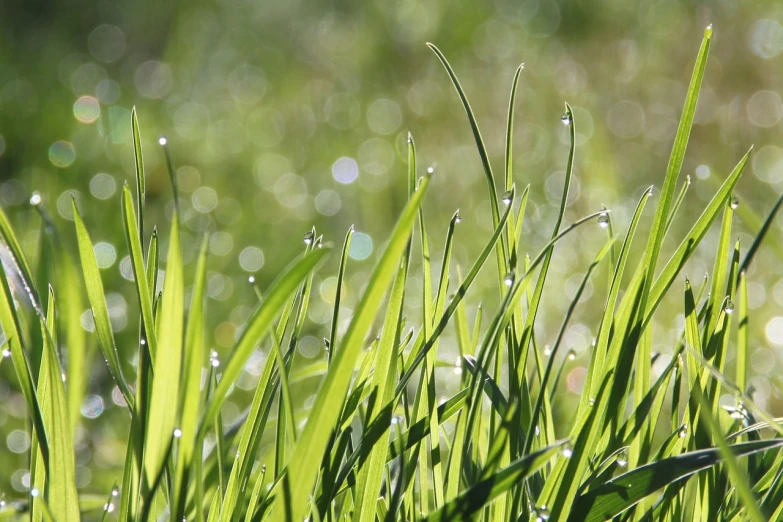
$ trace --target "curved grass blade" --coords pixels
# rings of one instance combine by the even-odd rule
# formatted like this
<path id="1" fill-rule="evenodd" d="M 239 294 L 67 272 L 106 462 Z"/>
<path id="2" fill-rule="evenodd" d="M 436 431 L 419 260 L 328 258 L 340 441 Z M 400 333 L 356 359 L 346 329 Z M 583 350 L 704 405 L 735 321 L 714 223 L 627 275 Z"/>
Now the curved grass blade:
<path id="1" fill-rule="evenodd" d="M 154 367 L 157 350 L 157 340 L 152 296 L 155 291 L 155 280 L 158 271 L 153 269 L 147 271 L 145 267 L 142 246 L 140 239 L 139 223 L 134 215 L 134 207 L 129 187 L 125 184 L 122 195 L 122 208 L 126 238 L 130 253 L 130 258 L 134 276 L 134 280 L 141 311 L 144 338 Z M 149 259 L 150 267 L 154 268 L 157 263 L 156 249 L 151 250 Z M 157 244 L 153 239 L 152 245 Z M 157 234 L 153 234 L 154 239 Z"/>
<path id="2" fill-rule="evenodd" d="M 778 211 L 783 203 L 783 195 L 781 195 L 776 202 L 772 209 L 768 214 L 763 223 L 759 231 L 756 235 L 751 245 L 741 263 L 739 271 L 742 274 L 747 270 L 755 255 L 763 240 L 766 236 L 771 226 Z"/>
<path id="3" fill-rule="evenodd" d="M 473 515 L 494 499 L 537 471 L 552 457 L 557 454 L 568 441 L 559 441 L 552 445 L 515 461 L 505 468 L 482 480 L 450 501 L 441 508 L 422 519 L 428 522 L 437 522 L 470 521 L 474 520 Z"/>
<path id="4" fill-rule="evenodd" d="M 137 199 L 138 206 L 137 211 L 137 217 L 139 240 L 143 243 L 143 222 L 145 205 L 146 183 L 140 139 L 140 135 L 136 107 L 134 106 L 131 112 L 132 135 L 134 150 L 135 169 L 136 175 Z"/>
<path id="5" fill-rule="evenodd" d="M 707 469 L 723 461 L 720 452 L 716 447 L 683 454 L 639 467 L 591 490 L 578 498 L 569 517 L 568 521 L 596 522 L 608 520 L 630 508 L 649 495 L 666 486 L 677 488 L 683 488 L 687 481 L 680 480 L 691 476 L 699 471 Z M 735 457 L 749 456 L 761 452 L 783 447 L 783 439 L 764 440 L 737 444 L 728 447 Z"/>
<path id="6" fill-rule="evenodd" d="M 466 95 L 456 76 L 451 66 L 441 51 L 433 43 L 427 43 L 427 45 L 436 55 L 446 70 L 459 96 L 469 121 L 481 160 L 488 186 L 493 223 L 493 227 L 497 227 L 500 220 L 500 214 L 499 210 L 496 186 L 487 151 L 474 114 L 467 99 Z M 507 257 L 505 240 L 502 238 L 497 253 L 499 269 L 499 278 L 505 275 L 503 268 L 505 266 Z"/>
<path id="7" fill-rule="evenodd" d="M 86 289 L 100 346 L 112 376 L 130 409 L 133 410 L 134 397 L 127 384 L 122 372 L 108 313 L 103 285 L 94 252 L 93 245 L 82 219 L 74 202 L 72 202 L 73 213 L 79 252 Z"/>
<path id="8" fill-rule="evenodd" d="M 424 180 L 401 214 L 384 253 L 378 261 L 364 293 L 355 310 L 353 321 L 342 341 L 339 352 L 335 354 L 326 377 L 317 395 L 316 400 L 282 482 L 283 492 L 277 491 L 277 499 L 272 508 L 272 521 L 283 521 L 288 513 L 293 520 L 303 519 L 309 510 L 308 502 L 331 431 L 339 419 L 340 411 L 333 406 L 342 403 L 349 386 L 355 362 L 381 300 L 396 271 L 395 266 L 405 251 L 419 207 L 429 184 L 429 175 Z M 292 479 L 297 482 L 296 488 L 290 489 Z"/>

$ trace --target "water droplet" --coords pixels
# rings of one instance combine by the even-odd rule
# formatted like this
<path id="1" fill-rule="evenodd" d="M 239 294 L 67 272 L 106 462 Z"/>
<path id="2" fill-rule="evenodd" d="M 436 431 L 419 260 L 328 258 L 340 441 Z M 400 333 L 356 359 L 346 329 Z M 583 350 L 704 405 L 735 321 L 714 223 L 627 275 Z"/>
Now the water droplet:
<path id="1" fill-rule="evenodd" d="M 548 357 L 549 356 L 551 356 L 552 352 L 552 351 L 549 345 L 546 345 L 544 349 L 544 355 Z"/>
<path id="2" fill-rule="evenodd" d="M 146 342 L 146 339 L 142 338 L 140 341 L 140 345 L 144 346 L 144 345 L 148 344 Z"/>
<path id="3" fill-rule="evenodd" d="M 40 205 L 42 201 L 42 197 L 40 193 L 41 192 L 36 191 L 32 193 L 32 194 L 29 201 L 31 205 L 36 206 Z"/>
<path id="4" fill-rule="evenodd" d="M 691 176 L 690 175 L 686 175 L 686 185 L 689 186 L 692 182 Z"/>
<path id="5" fill-rule="evenodd" d="M 738 197 L 734 196 L 733 196 L 730 203 L 730 207 L 733 209 L 737 209 L 739 206 L 740 202 Z"/>
<path id="6" fill-rule="evenodd" d="M 210 359 L 209 361 L 211 366 L 215 368 L 217 368 L 220 364 L 219 355 L 216 351 L 212 350 L 210 355 Z"/>
<path id="7" fill-rule="evenodd" d="M 593 407 L 595 404 L 595 398 L 591 397 L 590 397 L 588 401 L 590 407 Z"/>
<path id="8" fill-rule="evenodd" d="M 306 245 L 310 245 L 313 241 L 315 236 L 314 231 L 311 230 L 304 234 L 303 240 Z"/>
<path id="9" fill-rule="evenodd" d="M 104 510 L 106 513 L 110 513 L 114 511 L 114 504 L 112 503 L 108 503 L 104 505 Z"/>
<path id="10" fill-rule="evenodd" d="M 164 146 L 167 144 L 167 139 L 165 136 L 161 136 L 158 140 L 159 145 Z"/>
<path id="11" fill-rule="evenodd" d="M 177 428 L 173 430 L 173 435 L 175 438 L 179 438 L 182 436 L 182 432 L 181 429 Z"/>
<path id="12" fill-rule="evenodd" d="M 460 223 L 461 221 L 461 216 L 459 210 L 460 209 L 458 209 L 454 217 L 454 222 L 456 223 Z"/>
<path id="13" fill-rule="evenodd" d="M 569 443 L 562 449 L 561 454 L 566 458 L 570 458 L 573 454 L 573 450 Z"/>
<path id="14" fill-rule="evenodd" d="M 462 374 L 462 358 L 460 357 L 456 357 L 454 365 L 454 374 L 458 375 Z"/>
<path id="15" fill-rule="evenodd" d="M 536 518 L 535 517 L 536 522 L 544 522 L 550 519 L 550 513 L 546 506 L 542 504 L 542 506 L 533 508 L 533 514 Z"/>
<path id="16" fill-rule="evenodd" d="M 117 497 L 119 494 L 119 488 L 118 486 L 114 486 L 111 492 L 111 496 L 113 497 Z"/>
<path id="17" fill-rule="evenodd" d="M 66 376 L 65 372 L 62 372 L 61 374 L 61 378 L 62 382 L 66 382 Z"/>
<path id="18" fill-rule="evenodd" d="M 684 438 L 687 436 L 688 432 L 687 424 L 685 424 L 680 427 L 678 431 L 678 435 L 680 438 Z"/>
<path id="19" fill-rule="evenodd" d="M 430 176 L 431 175 L 435 172 L 435 163 L 427 168 L 427 172 Z"/>
<path id="20" fill-rule="evenodd" d="M 572 361 L 576 359 L 576 354 L 574 350 L 569 350 L 568 354 L 567 355 L 568 360 Z"/>
<path id="21" fill-rule="evenodd" d="M 734 311 L 735 307 L 734 303 L 730 300 L 728 300 L 724 306 L 724 310 L 726 314 L 730 314 Z"/>
<path id="22" fill-rule="evenodd" d="M 524 62 L 520 64 L 519 68 L 522 70 L 524 70 L 525 66 L 525 63 Z"/>
<path id="23" fill-rule="evenodd" d="M 627 452 L 628 451 L 624 450 L 619 453 L 618 454 L 616 458 L 616 462 L 619 467 L 626 467 L 628 463 L 628 457 Z"/>
<path id="24" fill-rule="evenodd" d="M 562 123 L 567 126 L 569 126 L 572 122 L 572 118 L 571 114 L 567 111 L 565 111 L 560 118 Z"/>
<path id="25" fill-rule="evenodd" d="M 652 186 L 651 185 L 647 191 L 647 197 L 652 197 L 654 193 L 654 187 Z"/>
<path id="26" fill-rule="evenodd" d="M 598 219 L 598 223 L 601 228 L 607 228 L 609 225 L 609 218 L 608 213 L 604 212 L 599 215 Z"/>
<path id="27" fill-rule="evenodd" d="M 261 473 L 264 474 L 266 473 L 266 464 L 263 464 L 261 468 Z"/>
<path id="28" fill-rule="evenodd" d="M 40 493 L 40 492 L 37 488 L 33 488 L 30 492 L 31 496 L 34 497 L 38 497 Z"/>
<path id="29" fill-rule="evenodd" d="M 502 201 L 505 205 L 509 205 L 511 202 L 513 198 L 513 191 L 509 190 L 503 194 L 501 199 Z"/>
<path id="30" fill-rule="evenodd" d="M 513 271 L 509 271 L 504 278 L 504 283 L 505 285 L 510 287 L 514 283 L 515 275 Z"/>
<path id="31" fill-rule="evenodd" d="M 11 352 L 9 349 L 5 349 L 2 351 L 2 355 L 5 359 L 6 358 L 11 356 Z"/>

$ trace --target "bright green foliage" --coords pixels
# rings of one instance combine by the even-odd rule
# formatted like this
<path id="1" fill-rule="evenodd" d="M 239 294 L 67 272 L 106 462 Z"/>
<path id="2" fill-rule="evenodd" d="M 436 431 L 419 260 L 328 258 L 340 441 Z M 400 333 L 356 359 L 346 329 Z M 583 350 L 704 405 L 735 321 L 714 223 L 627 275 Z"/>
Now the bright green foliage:
<path id="1" fill-rule="evenodd" d="M 262 292 L 251 279 L 258 301 L 222 365 L 215 354 L 207 356 L 208 237 L 192 263 L 187 263 L 177 204 L 168 230 L 157 231 L 144 211 L 147 188 L 136 111 L 132 115 L 136 195 L 125 185 L 120 206 L 133 282 L 137 346 L 117 346 L 94 246 L 81 215 L 92 209 L 73 206 L 78 262 L 57 239 L 42 241 L 37 282 L 8 219 L 0 210 L 0 233 L 9 261 L 0 266 L 0 325 L 31 420 L 31 495 L 0 509 L 0 518 L 30 512 L 30 520 L 105 520 L 288 521 L 505 520 L 765 520 L 783 513 L 783 425 L 749 397 L 749 329 L 758 328 L 749 316 L 747 271 L 783 200 L 774 207 L 750 245 L 733 244 L 733 192 L 750 158 L 748 152 L 727 176 L 682 240 L 668 236 L 676 214 L 687 200 L 688 180 L 677 191 L 713 33 L 708 29 L 702 41 L 654 216 L 648 224 L 643 210 L 654 200 L 652 187 L 643 193 L 628 224 L 617 222 L 605 208 L 570 223 L 569 191 L 579 164 L 576 115 L 567 103 L 562 118 L 569 135 L 559 212 L 546 232 L 549 241 L 535 256 L 522 256 L 529 189 L 516 190 L 512 149 L 516 95 L 523 68 L 513 78 L 505 137 L 503 194 L 498 194 L 489 154 L 466 94 L 444 54 L 430 44 L 456 90 L 474 137 L 487 182 L 492 233 L 478 240 L 483 246 L 466 273 L 452 266 L 452 250 L 461 243 L 458 211 L 449 222 L 444 241 L 434 241 L 424 216 L 433 173 L 418 172 L 413 137 L 407 144 L 407 201 L 352 310 L 342 309 L 344 279 L 352 276 L 350 228 L 335 263 L 335 299 L 323 333 L 327 355 L 303 365 L 296 358 L 308 322 L 314 281 L 328 271 L 321 266 L 331 250 L 313 228 L 305 237 L 305 251 Z M 70 379 L 64 380 L 59 343 L 82 343 L 96 341 L 129 415 L 124 469 L 112 494 L 78 496 L 73 445 L 77 408 L 87 386 L 87 347 L 69 350 Z M 583 272 L 552 346 L 542 346 L 535 336 L 563 237 L 609 231 Z M 555 413 L 564 409 L 561 374 L 574 352 L 566 344 L 566 332 L 588 287 L 598 296 L 602 305 L 580 395 L 566 425 L 555 423 Z M 655 377 L 651 369 L 655 312 L 670 293 L 683 305 L 684 326 L 668 348 L 671 359 Z M 708 281 L 695 293 L 682 269 L 720 216 L 715 261 Z M 265 354 L 248 409 L 229 425 L 223 423 L 228 398 L 246 377 L 244 370 L 259 348 Z M 492 256 L 499 300 L 469 319 L 467 304 L 478 300 L 473 283 Z M 91 335 L 79 330 L 80 304 L 86 295 L 95 327 Z M 446 394 L 440 374 L 445 370 L 460 382 Z M 169 150 L 165 151 L 173 193 L 178 197 Z M 315 395 L 306 407 L 298 399 L 302 388 Z M 737 404 L 727 407 L 720 395 L 732 395 Z M 60 280 L 46 289 L 52 273 Z M 453 329 L 455 343 L 443 342 Z"/>

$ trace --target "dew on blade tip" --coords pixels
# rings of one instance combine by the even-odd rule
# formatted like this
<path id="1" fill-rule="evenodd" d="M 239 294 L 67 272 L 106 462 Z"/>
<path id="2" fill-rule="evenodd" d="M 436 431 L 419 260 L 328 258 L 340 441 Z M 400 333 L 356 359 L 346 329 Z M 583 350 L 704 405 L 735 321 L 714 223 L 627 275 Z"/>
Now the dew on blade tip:
<path id="1" fill-rule="evenodd" d="M 730 300 L 727 300 L 725 306 L 724 305 L 724 310 L 726 314 L 730 314 L 734 311 L 735 307 L 734 303 Z"/>
<path id="2" fill-rule="evenodd" d="M 308 245 L 312 244 L 313 240 L 314 240 L 315 234 L 313 230 L 311 230 L 304 234 L 303 240 L 306 245 Z"/>
<path id="3" fill-rule="evenodd" d="M 609 225 L 609 218 L 608 213 L 604 212 L 599 215 L 598 219 L 598 223 L 601 228 L 607 228 Z"/>
<path id="4" fill-rule="evenodd" d="M 572 122 L 572 118 L 571 114 L 567 111 L 565 111 L 561 116 L 560 120 L 565 126 L 569 126 Z"/>
<path id="5" fill-rule="evenodd" d="M 168 145 L 167 144 L 167 139 L 165 136 L 161 136 L 158 140 L 159 145 L 164 146 Z"/>
<path id="6" fill-rule="evenodd" d="M 502 201 L 505 205 L 509 205 L 511 202 L 513 198 L 513 192 L 514 191 L 510 190 L 503 194 L 501 199 Z"/>
<path id="7" fill-rule="evenodd" d="M 616 462 L 619 467 L 626 467 L 628 463 L 628 457 L 627 452 L 628 451 L 624 450 L 617 454 Z"/>
<path id="8" fill-rule="evenodd" d="M 505 285 L 510 287 L 514 283 L 515 275 L 513 271 L 509 271 L 504 278 L 504 283 Z"/>
<path id="9" fill-rule="evenodd" d="M 740 203 L 739 198 L 735 196 L 733 196 L 730 203 L 730 207 L 733 209 L 737 209 L 739 207 Z"/>
<path id="10" fill-rule="evenodd" d="M 31 205 L 36 206 L 40 205 L 42 202 L 42 197 L 40 193 L 41 192 L 36 191 L 32 193 L 32 194 L 29 201 Z"/>

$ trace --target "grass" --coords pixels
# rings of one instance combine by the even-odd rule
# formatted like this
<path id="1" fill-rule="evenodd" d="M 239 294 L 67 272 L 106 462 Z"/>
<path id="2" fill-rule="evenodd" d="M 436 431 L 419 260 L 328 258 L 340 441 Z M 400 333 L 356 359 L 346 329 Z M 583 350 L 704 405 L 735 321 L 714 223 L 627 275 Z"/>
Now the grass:
<path id="1" fill-rule="evenodd" d="M 486 175 L 494 231 L 466 274 L 451 274 L 451 251 L 458 237 L 459 212 L 449 222 L 441 265 L 434 267 L 423 210 L 432 173 L 419 174 L 413 137 L 408 140 L 408 201 L 371 273 L 343 336 L 338 332 L 341 283 L 351 270 L 348 253 L 353 231 L 348 232 L 339 254 L 314 229 L 305 236 L 305 251 L 265 290 L 224 365 L 209 355 L 205 338 L 206 240 L 193 268 L 182 264 L 176 210 L 163 256 L 158 231 L 144 219 L 145 179 L 137 116 L 132 116 L 137 192 L 123 188 L 121 209 L 137 294 L 139 332 L 135 375 L 124 375 L 91 238 L 74 203 L 76 257 L 53 234 L 43 234 L 35 272 L 4 213 L 0 213 L 0 230 L 8 252 L 0 289 L 0 323 L 32 424 L 31 489 L 25 498 L 7 499 L 0 516 L 35 520 L 110 520 L 285 521 L 498 520 L 763 520 L 780 518 L 783 508 L 783 425 L 749 397 L 747 369 L 749 320 L 746 273 L 781 203 L 773 208 L 751 245 L 732 244 L 733 191 L 746 166 L 749 153 L 733 168 L 667 262 L 658 258 L 689 183 L 677 189 L 713 33 L 708 28 L 701 44 L 648 236 L 637 235 L 644 208 L 655 200 L 652 187 L 643 194 L 629 224 L 613 223 L 606 208 L 566 225 L 566 203 L 576 157 L 574 113 L 567 104 L 563 118 L 571 137 L 560 210 L 549 241 L 535 257 L 520 256 L 528 189 L 513 186 L 512 142 L 515 95 L 522 68 L 515 74 L 509 104 L 503 192 L 499 194 L 484 142 L 466 96 L 444 54 L 430 45 L 447 71 L 467 114 Z M 130 417 L 124 469 L 112 493 L 80 496 L 75 486 L 73 437 L 86 384 L 84 336 L 78 317 L 84 286 L 100 348 Z M 534 325 L 560 238 L 599 225 L 610 234 L 590 264 L 565 315 L 555 344 L 545 352 L 534 336 Z M 561 386 L 563 336 L 586 286 L 602 273 L 610 278 L 581 396 L 569 425 L 555 424 L 553 411 Z M 310 411 L 295 410 L 293 362 L 307 313 L 314 274 L 328 255 L 339 256 L 338 292 L 325 342 L 329 356 L 308 370 L 321 381 Z M 657 378 L 652 375 L 653 317 L 666 294 L 681 294 L 685 325 L 678 342 L 670 347 L 671 361 Z M 240 422 L 224 427 L 221 411 L 249 358 L 260 345 L 271 347 L 250 404 Z M 714 267 L 708 281 L 696 290 L 682 273 L 683 266 L 716 222 L 720 228 Z M 459 392 L 440 401 L 438 370 L 454 366 L 439 359 L 439 340 L 453 327 L 461 356 Z M 469 325 L 465 304 L 480 270 L 495 270 L 500 301 L 495 310 L 481 310 Z M 405 317 L 404 305 L 414 292 L 421 292 L 421 317 Z M 722 392 L 735 396 L 737 406 L 729 411 L 719 403 Z M 421 288 L 411 288 L 412 270 L 420 269 Z M 158 266 L 166 268 L 162 292 L 158 293 Z M 731 346 L 736 346 L 733 371 L 726 365 Z M 273 441 L 260 462 L 261 441 Z M 70 347 L 63 362 L 57 350 L 63 344 Z M 380 337 L 366 344 L 380 322 Z"/>

